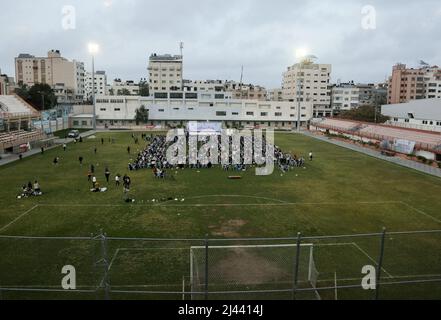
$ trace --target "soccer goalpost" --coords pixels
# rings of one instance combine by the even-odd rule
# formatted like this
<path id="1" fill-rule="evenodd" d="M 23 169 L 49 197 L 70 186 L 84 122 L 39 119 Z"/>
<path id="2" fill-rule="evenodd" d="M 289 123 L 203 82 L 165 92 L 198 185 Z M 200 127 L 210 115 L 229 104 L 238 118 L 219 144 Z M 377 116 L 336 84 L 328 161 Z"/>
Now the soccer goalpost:
<path id="1" fill-rule="evenodd" d="M 190 284 L 192 300 L 204 299 L 208 284 L 209 292 L 223 292 L 224 298 L 233 297 L 246 297 L 248 290 L 253 297 L 269 298 L 263 295 L 267 294 L 274 294 L 276 298 L 278 292 L 288 294 L 290 290 L 295 288 L 295 275 L 297 271 L 297 289 L 311 289 L 302 291 L 295 295 L 305 299 L 321 299 L 317 287 L 317 282 L 319 274 L 314 259 L 314 244 L 301 244 L 300 248 L 299 257 L 297 255 L 297 244 L 276 244 L 274 245 L 242 245 L 220 246 L 209 246 L 207 251 L 205 246 L 194 246 L 190 248 Z M 298 267 L 295 266 L 298 258 Z"/>

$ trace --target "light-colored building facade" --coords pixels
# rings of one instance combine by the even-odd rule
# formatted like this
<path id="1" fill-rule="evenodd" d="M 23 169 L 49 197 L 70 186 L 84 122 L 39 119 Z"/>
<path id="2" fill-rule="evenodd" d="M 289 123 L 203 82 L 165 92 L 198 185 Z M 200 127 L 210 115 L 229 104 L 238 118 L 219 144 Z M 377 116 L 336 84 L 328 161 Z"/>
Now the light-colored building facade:
<path id="1" fill-rule="evenodd" d="M 127 93 L 127 95 L 132 95 L 135 96 L 139 95 L 140 87 L 139 83 L 137 83 L 131 80 L 124 81 L 120 79 L 114 79 L 113 84 L 110 86 L 108 90 L 108 94 L 116 96 L 119 96 L 126 95 L 125 93 Z"/>
<path id="2" fill-rule="evenodd" d="M 404 64 L 396 64 L 393 68 L 391 77 L 389 78 L 388 89 L 388 96 L 387 103 L 390 104 L 406 103 L 412 100 L 416 100 L 429 98 L 436 98 L 441 96 L 441 69 L 436 66 L 433 67 L 409 68 Z"/>
<path id="3" fill-rule="evenodd" d="M 267 99 L 270 101 L 283 101 L 283 91 L 281 88 L 278 88 L 270 90 L 269 89 Z"/>
<path id="4" fill-rule="evenodd" d="M 422 99 L 420 100 L 414 100 L 407 103 L 384 105 L 382 107 L 382 114 L 391 118 L 388 123 L 394 126 L 423 130 L 441 132 L 441 99 Z"/>
<path id="5" fill-rule="evenodd" d="M 108 93 L 107 76 L 105 72 L 106 71 L 96 71 L 94 76 L 95 80 L 95 95 L 107 95 Z M 85 81 L 85 96 L 84 100 L 87 101 L 91 101 L 92 99 L 93 84 L 92 79 L 92 73 L 87 72 L 86 74 Z"/>
<path id="6" fill-rule="evenodd" d="M 143 105 L 149 110 L 149 126 L 164 128 L 183 126 L 190 121 L 211 121 L 222 122 L 226 128 L 253 128 L 257 127 L 290 130 L 297 126 L 297 102 L 282 101 L 284 102 L 250 100 L 216 99 L 214 92 L 210 98 L 202 96 L 208 93 L 183 92 L 170 92 L 166 98 L 144 97 L 129 96 L 125 97 L 105 96 L 97 97 L 96 111 L 97 117 L 97 123 L 99 127 L 131 127 L 135 125 L 135 111 Z M 304 126 L 312 117 L 312 102 L 301 102 L 300 109 L 301 122 Z M 177 93 L 181 93 L 183 98 L 172 98 Z"/>
<path id="7" fill-rule="evenodd" d="M 331 99 L 333 114 L 337 114 L 342 111 L 352 110 L 364 106 L 373 106 L 380 108 L 387 100 L 387 86 L 384 84 L 356 84 L 352 81 L 347 83 L 340 83 L 332 87 Z"/>
<path id="8" fill-rule="evenodd" d="M 331 64 L 320 64 L 314 63 L 310 60 L 307 59 L 292 66 L 288 67 L 287 71 L 283 73 L 283 84 L 282 82 L 283 99 L 287 101 L 297 101 L 298 98 L 300 101 L 313 102 L 313 107 L 314 117 L 324 117 L 332 115 L 331 100 L 331 90 L 330 83 L 332 68 Z"/>
<path id="9" fill-rule="evenodd" d="M 15 85 L 14 78 L 10 77 L 9 78 L 6 74 L 2 74 L 0 69 L 0 95 L 8 95 L 13 93 L 15 89 Z"/>
<path id="10" fill-rule="evenodd" d="M 58 98 L 58 102 L 82 102 L 85 94 L 85 74 L 84 63 L 76 61 L 70 61 L 62 57 L 59 50 L 50 50 L 47 57 L 38 57 L 28 54 L 21 54 L 15 58 L 15 66 L 16 80 L 17 84 L 24 84 L 28 86 L 32 86 L 38 83 L 47 84 L 53 88 Z"/>
<path id="11" fill-rule="evenodd" d="M 238 82 L 232 81 L 226 81 L 225 84 L 225 91 L 232 93 L 232 97 L 235 99 L 256 100 L 263 101 L 267 100 L 267 90 L 263 87 L 258 85 L 248 84 L 243 84 Z"/>
<path id="12" fill-rule="evenodd" d="M 425 83 L 424 86 L 425 99 L 441 99 L 441 68 L 435 67 L 426 70 L 426 74 L 424 80 Z"/>
<path id="13" fill-rule="evenodd" d="M 157 92 L 161 92 L 161 93 L 173 91 L 182 91 L 183 85 L 183 57 L 179 55 L 171 55 L 167 54 L 163 55 L 152 54 L 149 59 L 148 71 L 149 77 L 149 90 L 151 95 Z"/>
<path id="14" fill-rule="evenodd" d="M 333 86 L 332 91 L 332 109 L 334 113 L 338 113 L 341 111 L 345 111 L 355 109 L 360 106 L 360 88 L 352 82 L 348 83 L 341 83 Z"/>

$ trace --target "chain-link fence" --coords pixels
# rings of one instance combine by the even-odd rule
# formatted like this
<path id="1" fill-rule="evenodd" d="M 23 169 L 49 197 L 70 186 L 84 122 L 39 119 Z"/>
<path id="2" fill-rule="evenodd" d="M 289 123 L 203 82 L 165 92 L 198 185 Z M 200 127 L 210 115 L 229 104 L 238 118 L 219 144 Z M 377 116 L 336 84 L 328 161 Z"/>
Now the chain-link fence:
<path id="1" fill-rule="evenodd" d="M 398 232 L 311 237 L 299 235 L 291 238 L 215 239 L 165 239 L 119 238 L 109 237 L 102 233 L 88 237 L 26 237 L 0 236 L 0 299 L 111 299 L 234 300 L 307 300 L 318 299 L 329 300 L 352 299 L 441 299 L 441 229 L 432 231 Z"/>

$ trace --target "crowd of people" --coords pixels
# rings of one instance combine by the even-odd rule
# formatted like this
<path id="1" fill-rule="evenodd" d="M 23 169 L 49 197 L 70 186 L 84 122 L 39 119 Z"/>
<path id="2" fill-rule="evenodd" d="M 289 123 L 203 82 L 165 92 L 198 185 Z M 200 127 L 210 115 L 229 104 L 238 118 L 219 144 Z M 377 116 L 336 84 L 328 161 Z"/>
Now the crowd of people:
<path id="1" fill-rule="evenodd" d="M 147 148 L 139 153 L 134 161 L 127 166 L 130 171 L 134 171 L 142 169 L 152 169 L 153 175 L 158 178 L 165 178 L 167 170 L 179 168 L 202 169 L 211 168 L 214 166 L 212 162 L 204 163 L 198 161 L 195 163 L 190 163 L 189 159 L 198 159 L 197 150 L 189 151 L 195 153 L 187 155 L 186 164 L 172 165 L 167 161 L 167 149 L 171 143 L 166 143 L 166 137 L 162 135 L 152 136 L 145 135 L 143 138 L 148 144 Z M 228 164 L 223 164 L 221 168 L 225 171 L 245 171 L 251 166 L 257 166 L 255 159 L 251 159 L 251 164 L 244 159 L 251 156 L 245 154 L 246 146 L 251 146 L 256 142 L 262 146 L 262 157 L 266 159 L 267 144 L 264 136 L 261 141 L 257 141 L 252 137 L 241 137 L 239 147 L 232 143 L 234 138 L 230 137 L 229 146 L 230 152 Z M 270 149 L 274 149 L 274 157 L 269 157 L 282 172 L 286 172 L 292 169 L 305 166 L 305 159 L 289 153 L 283 152 L 281 148 L 273 145 Z M 222 144 L 219 136 L 218 151 L 218 163 L 222 163 Z M 207 140 L 199 142 L 200 145 L 207 143 L 209 138 L 207 136 Z M 176 138 L 172 143 L 178 142 Z M 312 157 L 310 153 L 311 161 Z"/>

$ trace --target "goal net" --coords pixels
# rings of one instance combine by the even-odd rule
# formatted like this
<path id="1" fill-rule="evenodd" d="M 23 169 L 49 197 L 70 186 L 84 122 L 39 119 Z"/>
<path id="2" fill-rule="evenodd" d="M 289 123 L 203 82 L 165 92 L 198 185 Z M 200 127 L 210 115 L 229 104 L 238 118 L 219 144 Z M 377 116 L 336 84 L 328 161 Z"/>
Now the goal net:
<path id="1" fill-rule="evenodd" d="M 208 246 L 208 253 L 203 245 L 190 248 L 190 274 L 191 296 L 193 300 L 204 299 L 207 287 L 210 299 L 286 299 L 292 297 L 295 281 L 297 254 L 297 244 L 279 244 L 275 245 L 243 245 L 221 246 Z M 300 247 L 298 269 L 297 288 L 302 290 L 296 292 L 296 299 L 320 299 L 317 286 L 318 273 L 314 259 L 314 246 L 310 244 L 302 244 Z"/>

